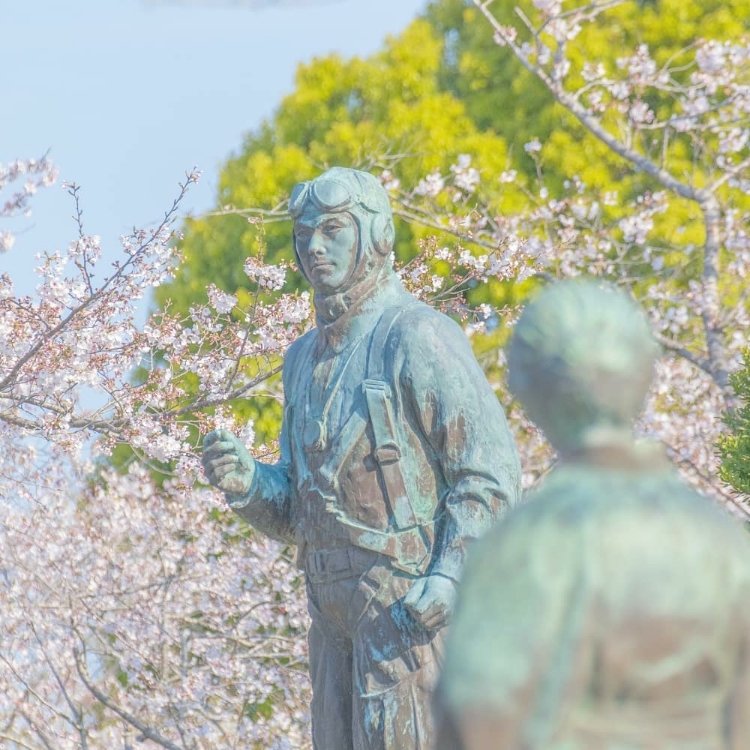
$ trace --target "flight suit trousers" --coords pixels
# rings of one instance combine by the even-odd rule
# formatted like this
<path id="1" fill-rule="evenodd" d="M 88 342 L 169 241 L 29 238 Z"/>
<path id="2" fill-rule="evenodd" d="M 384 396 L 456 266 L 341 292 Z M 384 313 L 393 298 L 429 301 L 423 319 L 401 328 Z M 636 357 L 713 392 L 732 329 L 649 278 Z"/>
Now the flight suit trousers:
<path id="1" fill-rule="evenodd" d="M 385 557 L 356 547 L 308 552 L 305 562 L 309 611 L 312 619 L 309 637 L 310 668 L 313 687 L 312 712 L 313 747 L 317 750 L 427 750 L 434 743 L 434 727 L 431 709 L 431 698 L 440 669 L 444 630 L 428 631 L 417 624 L 403 607 L 402 601 L 415 579 L 390 567 Z"/>

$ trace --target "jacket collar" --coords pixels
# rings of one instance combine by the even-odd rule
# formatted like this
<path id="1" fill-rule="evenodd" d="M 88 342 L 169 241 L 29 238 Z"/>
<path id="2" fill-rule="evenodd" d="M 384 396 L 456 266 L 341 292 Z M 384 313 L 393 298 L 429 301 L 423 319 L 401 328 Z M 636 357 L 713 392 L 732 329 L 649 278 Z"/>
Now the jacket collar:
<path id="1" fill-rule="evenodd" d="M 319 294 L 315 294 L 315 303 L 317 326 L 327 345 L 338 352 L 344 349 L 346 345 L 372 329 L 384 308 L 395 303 L 404 292 L 401 282 L 391 268 L 383 267 L 378 274 L 373 274 L 354 285 L 344 293 L 324 296 Z"/>

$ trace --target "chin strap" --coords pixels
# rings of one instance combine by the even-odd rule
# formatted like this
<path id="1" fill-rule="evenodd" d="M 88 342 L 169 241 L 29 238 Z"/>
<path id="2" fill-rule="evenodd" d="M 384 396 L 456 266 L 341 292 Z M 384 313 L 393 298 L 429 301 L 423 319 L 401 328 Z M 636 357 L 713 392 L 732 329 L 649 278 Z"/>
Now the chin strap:
<path id="1" fill-rule="evenodd" d="M 364 278 L 356 282 L 342 292 L 325 295 L 316 291 L 314 301 L 318 325 L 325 328 L 336 323 L 342 316 L 351 311 L 355 311 L 362 304 L 368 300 L 377 288 L 383 286 L 390 276 L 391 270 L 382 265 L 379 269 L 373 269 L 368 273 L 366 268 Z"/>

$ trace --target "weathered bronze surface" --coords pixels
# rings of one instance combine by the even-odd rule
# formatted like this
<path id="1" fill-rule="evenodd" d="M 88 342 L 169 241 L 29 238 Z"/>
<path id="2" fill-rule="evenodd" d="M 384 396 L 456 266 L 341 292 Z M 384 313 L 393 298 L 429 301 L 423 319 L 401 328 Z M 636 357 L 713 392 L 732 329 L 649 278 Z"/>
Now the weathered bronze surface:
<path id="1" fill-rule="evenodd" d="M 528 501 L 516 508 L 472 550 L 461 589 L 436 703 L 440 718 L 439 750 L 745 750 L 750 747 L 750 543 L 746 534 L 727 514 L 681 482 L 655 446 L 636 443 L 630 426 L 648 389 L 656 351 L 645 318 L 622 292 L 580 280 L 551 286 L 525 309 L 509 348 L 510 385 L 560 454 L 561 462 Z"/>
<path id="2" fill-rule="evenodd" d="M 226 492 L 230 505 L 255 527 L 277 539 L 298 544 L 298 562 L 305 571 L 312 626 L 309 635 L 314 746 L 317 750 L 426 749 L 435 741 L 429 697 L 436 681 L 445 626 L 450 613 L 467 543 L 485 532 L 518 495 L 520 471 L 516 451 L 499 404 L 476 361 L 462 331 L 453 321 L 406 293 L 392 267 L 394 228 L 387 194 L 373 175 L 335 167 L 313 181 L 297 185 L 290 200 L 298 265 L 315 290 L 317 327 L 294 343 L 285 357 L 283 377 L 286 400 L 278 464 L 256 463 L 234 435 L 220 430 L 205 437 L 204 464 L 210 481 Z"/>

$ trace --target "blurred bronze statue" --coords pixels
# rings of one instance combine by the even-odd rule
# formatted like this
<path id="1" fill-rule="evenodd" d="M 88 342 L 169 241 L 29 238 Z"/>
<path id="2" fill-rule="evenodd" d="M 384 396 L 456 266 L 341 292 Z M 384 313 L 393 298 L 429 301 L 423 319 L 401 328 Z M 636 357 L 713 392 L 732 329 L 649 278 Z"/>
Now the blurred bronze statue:
<path id="1" fill-rule="evenodd" d="M 630 428 L 650 385 L 656 350 L 643 314 L 623 292 L 593 282 L 569 281 L 548 287 L 523 313 L 508 350 L 510 386 L 559 453 L 560 462 L 529 500 L 516 508 L 472 550 L 466 569 L 436 700 L 440 750 L 748 750 L 750 746 L 750 537 L 729 515 L 680 481 L 656 447 L 635 442 Z"/>
<path id="2" fill-rule="evenodd" d="M 296 341 L 286 354 L 283 370 L 285 403 L 279 463 L 257 463 L 235 436 L 221 429 L 204 440 L 204 464 L 209 481 L 224 491 L 232 508 L 260 531 L 297 546 L 299 565 L 305 570 L 311 626 L 309 635 L 313 742 L 316 750 L 426 750 L 435 742 L 430 701 L 441 661 L 443 639 L 468 543 L 486 531 L 518 496 L 520 471 L 516 450 L 499 403 L 484 376 L 461 329 L 450 319 L 405 292 L 392 266 L 394 225 L 386 191 L 374 176 L 353 169 L 333 168 L 314 180 L 297 185 L 288 205 L 294 222 L 294 246 L 301 271 L 314 288 L 317 327 Z"/>

